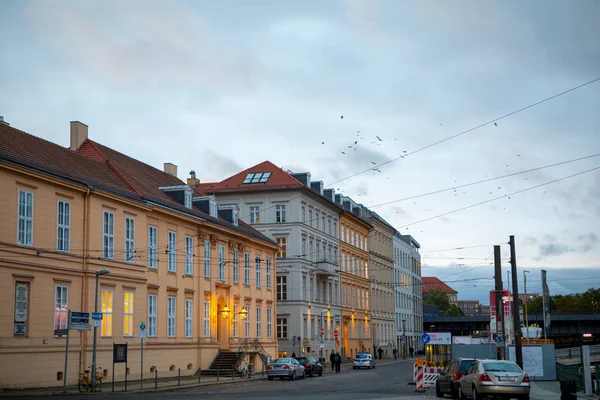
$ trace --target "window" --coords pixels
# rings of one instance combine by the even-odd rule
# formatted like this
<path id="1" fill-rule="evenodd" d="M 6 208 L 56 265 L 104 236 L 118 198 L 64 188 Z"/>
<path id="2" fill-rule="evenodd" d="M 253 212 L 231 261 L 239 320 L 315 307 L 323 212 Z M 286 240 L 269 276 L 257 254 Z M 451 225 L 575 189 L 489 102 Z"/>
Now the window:
<path id="1" fill-rule="evenodd" d="M 306 293 L 307 289 L 306 280 L 306 276 L 303 276 L 302 279 L 302 300 L 306 300 Z"/>
<path id="2" fill-rule="evenodd" d="M 123 336 L 133 336 L 134 332 L 133 333 L 134 311 L 134 293 L 129 291 L 125 291 L 124 296 L 124 325 Z"/>
<path id="3" fill-rule="evenodd" d="M 55 331 L 60 330 L 67 330 L 68 304 L 68 290 L 67 286 L 57 285 L 55 289 L 55 305 L 54 328 Z"/>
<path id="4" fill-rule="evenodd" d="M 262 311 L 261 307 L 257 307 L 256 310 L 256 337 L 258 338 L 262 337 Z"/>
<path id="5" fill-rule="evenodd" d="M 239 331 L 238 326 L 239 318 L 238 314 L 239 306 L 237 303 L 234 303 L 233 308 L 233 337 L 236 338 L 237 338 L 239 334 L 238 331 Z"/>
<path id="6" fill-rule="evenodd" d="M 233 281 L 234 283 L 238 283 L 239 279 L 239 253 L 237 249 L 234 250 L 233 270 Z"/>
<path id="7" fill-rule="evenodd" d="M 104 212 L 103 231 L 103 258 L 114 259 L 114 213 L 106 211 Z"/>
<path id="8" fill-rule="evenodd" d="M 187 191 L 185 191 L 184 194 L 184 206 L 189 209 L 193 208 L 192 207 L 192 193 Z"/>
<path id="9" fill-rule="evenodd" d="M 258 224 L 260 220 L 260 211 L 258 206 L 253 206 L 251 207 L 250 208 L 250 224 Z"/>
<path id="10" fill-rule="evenodd" d="M 306 223 L 306 207 L 304 206 L 302 206 L 301 211 L 301 221 L 302 223 Z"/>
<path id="11" fill-rule="evenodd" d="M 272 338 L 272 310 L 271 308 L 267 308 L 267 338 Z"/>
<path id="12" fill-rule="evenodd" d="M 309 218 L 308 223 L 311 227 L 313 224 L 313 211 L 309 209 Z"/>
<path id="13" fill-rule="evenodd" d="M 277 318 L 277 328 L 276 326 L 277 332 L 277 338 L 280 339 L 287 339 L 288 335 L 287 324 L 287 318 Z"/>
<path id="14" fill-rule="evenodd" d="M 102 310 L 103 316 L 102 323 L 101 336 L 112 336 L 112 324 L 113 302 L 113 292 L 109 290 L 102 290 Z"/>
<path id="15" fill-rule="evenodd" d="M 169 231 L 168 234 L 168 271 L 171 272 L 175 272 L 176 270 L 176 232 Z"/>
<path id="16" fill-rule="evenodd" d="M 148 226 L 148 259 L 149 265 L 148 263 L 149 268 L 157 269 L 158 256 L 157 247 L 157 227 L 153 226 Z"/>
<path id="17" fill-rule="evenodd" d="M 285 276 L 277 276 L 276 279 L 277 300 L 287 300 L 287 277 Z M 306 289 L 305 287 L 304 285 L 304 289 Z"/>
<path id="18" fill-rule="evenodd" d="M 256 287 L 260 287 L 261 285 L 261 261 L 260 257 L 256 257 Z"/>
<path id="19" fill-rule="evenodd" d="M 322 214 L 322 221 L 321 228 L 324 232 L 326 228 L 325 225 L 325 214 Z"/>
<path id="20" fill-rule="evenodd" d="M 218 206 L 216 201 L 212 200 L 210 200 L 209 203 L 209 215 L 215 218 L 218 218 Z"/>
<path id="21" fill-rule="evenodd" d="M 333 227 L 333 231 L 332 235 L 335 237 L 337 237 L 337 224 L 334 220 Z"/>
<path id="22" fill-rule="evenodd" d="M 283 258 L 287 257 L 287 238 L 285 237 L 279 237 L 275 239 L 278 246 L 279 246 L 278 257 Z"/>
<path id="23" fill-rule="evenodd" d="M 204 318 L 203 323 L 204 337 L 210 337 L 210 301 L 206 300 L 204 302 Z"/>
<path id="24" fill-rule="evenodd" d="M 31 246 L 32 244 L 33 222 L 33 192 L 19 190 L 18 219 L 18 243 L 22 245 Z"/>
<path id="25" fill-rule="evenodd" d="M 301 250 L 302 251 L 301 254 L 302 258 L 309 258 L 307 257 L 306 248 L 306 238 L 303 237 L 302 239 Z"/>
<path id="26" fill-rule="evenodd" d="M 125 261 L 132 264 L 135 260 L 135 222 L 133 218 L 127 217 L 125 219 Z"/>
<path id="27" fill-rule="evenodd" d="M 223 245 L 219 245 L 219 280 L 224 281 L 225 279 L 225 248 Z"/>
<path id="28" fill-rule="evenodd" d="M 320 215 L 319 211 L 315 211 L 315 225 L 316 229 L 320 229 L 320 225 L 319 221 L 320 219 Z"/>
<path id="29" fill-rule="evenodd" d="M 256 173 L 249 173 L 244 180 L 242 184 L 245 184 L 266 183 L 268 180 L 271 174 L 271 172 L 258 172 Z"/>
<path id="30" fill-rule="evenodd" d="M 285 205 L 277 205 L 276 208 L 276 222 L 281 223 L 285 223 L 286 221 L 286 212 Z"/>
<path id="31" fill-rule="evenodd" d="M 330 236 L 332 233 L 332 229 L 331 231 L 332 226 L 331 223 L 331 219 L 328 219 L 327 232 Z"/>
<path id="32" fill-rule="evenodd" d="M 210 241 L 206 240 L 204 244 L 204 277 L 209 279 L 210 275 Z"/>
<path id="33" fill-rule="evenodd" d="M 168 296 L 167 329 L 167 337 L 175 337 L 176 333 L 176 298 L 172 296 Z"/>
<path id="34" fill-rule="evenodd" d="M 232 210 L 232 223 L 236 226 L 240 225 L 239 224 L 239 218 L 238 211 L 236 210 Z"/>
<path id="35" fill-rule="evenodd" d="M 243 308 L 246 310 L 245 329 L 245 338 L 249 338 L 250 336 L 250 316 L 249 309 L 250 311 L 250 306 L 247 305 Z"/>
<path id="36" fill-rule="evenodd" d="M 186 236 L 186 274 L 189 275 L 193 275 L 193 237 L 191 236 Z"/>
<path id="37" fill-rule="evenodd" d="M 271 259 L 267 259 L 266 262 L 266 286 L 267 288 L 271 288 L 272 287 L 272 283 L 271 264 Z"/>
<path id="38" fill-rule="evenodd" d="M 148 295 L 148 337 L 156 337 L 157 331 L 157 295 L 153 294 Z"/>
<path id="39" fill-rule="evenodd" d="M 250 285 L 250 253 L 245 253 L 244 256 L 244 260 L 245 264 L 244 269 L 244 284 L 246 285 Z"/>
<path id="40" fill-rule="evenodd" d="M 70 203 L 59 199 L 58 203 L 57 226 L 57 251 L 69 252 L 70 248 Z"/>
<path id="41" fill-rule="evenodd" d="M 193 334 L 192 315 L 192 299 L 186 299 L 185 302 L 185 337 L 188 338 L 192 338 Z"/>
<path id="42" fill-rule="evenodd" d="M 311 276 L 310 280 L 310 284 L 309 289 L 310 290 L 309 295 L 309 301 L 313 301 L 313 295 L 314 291 L 313 290 L 314 280 Z"/>

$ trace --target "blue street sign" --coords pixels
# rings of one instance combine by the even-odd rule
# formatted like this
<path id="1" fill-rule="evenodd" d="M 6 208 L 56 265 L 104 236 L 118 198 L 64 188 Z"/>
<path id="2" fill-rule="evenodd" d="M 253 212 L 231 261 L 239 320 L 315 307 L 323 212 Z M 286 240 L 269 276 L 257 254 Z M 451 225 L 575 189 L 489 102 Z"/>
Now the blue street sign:
<path id="1" fill-rule="evenodd" d="M 140 324 L 139 329 L 140 327 L 140 331 L 144 331 L 146 328 L 146 324 L 142 321 Z"/>
<path id="2" fill-rule="evenodd" d="M 92 315 L 92 320 L 100 320 L 100 322 L 103 318 L 103 313 L 101 312 L 93 312 Z"/>
<path id="3" fill-rule="evenodd" d="M 428 344 L 430 342 L 431 338 L 427 333 L 424 333 L 421 338 L 421 339 L 424 344 Z"/>
<path id="4" fill-rule="evenodd" d="M 90 314 L 89 312 L 71 312 L 71 323 L 80 324 L 89 324 L 89 320 Z"/>

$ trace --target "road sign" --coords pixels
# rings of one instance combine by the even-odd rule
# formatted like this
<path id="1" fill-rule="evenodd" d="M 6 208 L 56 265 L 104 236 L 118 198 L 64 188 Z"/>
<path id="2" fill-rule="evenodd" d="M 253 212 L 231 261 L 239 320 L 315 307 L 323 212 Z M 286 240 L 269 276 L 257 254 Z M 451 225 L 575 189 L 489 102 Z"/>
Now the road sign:
<path id="1" fill-rule="evenodd" d="M 141 331 L 139 335 L 140 338 L 142 339 L 146 338 L 146 333 L 145 331 Z"/>
<path id="2" fill-rule="evenodd" d="M 88 312 L 71 312 L 71 323 L 88 324 L 89 324 L 90 313 Z"/>
<path id="3" fill-rule="evenodd" d="M 94 327 L 101 327 L 102 321 L 100 320 L 94 320 Z"/>
<path id="4" fill-rule="evenodd" d="M 320 346 L 320 349 L 324 349 L 324 344 L 320 344 L 319 348 Z"/>
<path id="5" fill-rule="evenodd" d="M 338 335 L 338 331 L 336 328 L 334 331 L 334 336 L 337 341 Z"/>
<path id="6" fill-rule="evenodd" d="M 421 338 L 421 339 L 424 344 L 428 344 L 430 342 L 431 338 L 427 333 L 424 333 Z"/>
<path id="7" fill-rule="evenodd" d="M 91 325 L 82 323 L 74 322 L 76 323 L 71 323 L 70 328 L 70 329 L 80 331 L 86 331 L 91 330 Z"/>
<path id="8" fill-rule="evenodd" d="M 324 346 L 325 342 L 324 339 L 321 339 L 320 341 L 320 345 L 323 346 Z"/>
<path id="9" fill-rule="evenodd" d="M 324 334 L 324 328 L 321 328 L 321 336 L 325 335 Z"/>
<path id="10" fill-rule="evenodd" d="M 146 325 L 143 321 L 141 322 L 139 327 L 141 331 L 145 331 L 146 327 Z"/>
<path id="11" fill-rule="evenodd" d="M 93 312 L 92 315 L 92 319 L 95 320 L 100 320 L 100 322 L 103 318 L 103 313 L 101 312 Z"/>

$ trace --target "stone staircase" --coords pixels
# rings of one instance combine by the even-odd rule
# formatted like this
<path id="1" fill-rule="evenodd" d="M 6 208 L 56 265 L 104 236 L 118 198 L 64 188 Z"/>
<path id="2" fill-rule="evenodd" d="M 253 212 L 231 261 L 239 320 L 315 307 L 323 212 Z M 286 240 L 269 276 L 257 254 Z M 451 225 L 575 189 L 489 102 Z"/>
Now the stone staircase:
<path id="1" fill-rule="evenodd" d="M 200 371 L 202 376 L 216 376 L 218 375 L 224 377 L 232 377 L 235 373 L 234 371 L 239 359 L 238 357 L 238 353 L 230 351 L 225 351 L 221 350 L 211 364 L 209 369 Z"/>

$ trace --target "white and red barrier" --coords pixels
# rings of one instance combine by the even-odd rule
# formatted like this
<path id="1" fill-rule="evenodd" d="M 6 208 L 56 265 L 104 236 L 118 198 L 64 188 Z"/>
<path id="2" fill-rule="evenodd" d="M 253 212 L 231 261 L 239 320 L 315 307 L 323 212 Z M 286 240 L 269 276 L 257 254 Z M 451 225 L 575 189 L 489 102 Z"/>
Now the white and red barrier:
<path id="1" fill-rule="evenodd" d="M 417 391 L 423 391 L 425 387 L 431 387 L 435 386 L 437 380 L 444 367 L 437 367 L 423 366 L 415 363 L 413 368 L 414 376 L 414 381 L 417 387 Z"/>

